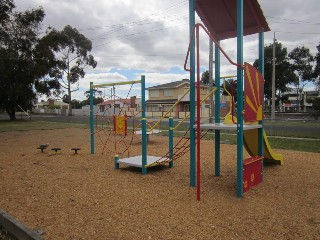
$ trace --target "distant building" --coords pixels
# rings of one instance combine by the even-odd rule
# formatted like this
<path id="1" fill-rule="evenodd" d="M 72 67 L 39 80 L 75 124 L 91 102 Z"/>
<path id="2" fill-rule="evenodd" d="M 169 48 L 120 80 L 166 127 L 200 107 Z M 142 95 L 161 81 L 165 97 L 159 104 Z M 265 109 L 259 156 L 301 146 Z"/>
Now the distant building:
<path id="1" fill-rule="evenodd" d="M 68 109 L 69 107 L 69 105 L 68 104 L 61 101 L 57 101 L 52 99 L 48 99 L 47 101 L 41 100 L 41 102 L 36 104 L 34 107 L 36 108 L 34 109 L 48 109 L 52 108 L 59 109 Z"/>
<path id="2" fill-rule="evenodd" d="M 141 100 L 140 98 L 136 98 L 136 96 L 134 96 L 129 99 L 110 99 L 105 101 L 101 103 L 96 105 L 97 106 L 99 107 L 99 111 L 102 112 L 104 112 L 109 111 L 107 112 L 118 114 L 118 113 L 120 110 L 124 112 L 129 111 L 136 110 L 140 109 L 141 105 Z"/>
<path id="3" fill-rule="evenodd" d="M 147 111 L 168 111 L 173 104 L 179 99 L 189 90 L 190 86 L 190 79 L 184 79 L 182 80 L 168 83 L 147 88 L 149 92 L 149 99 L 146 104 Z M 190 111 L 190 95 L 191 94 L 187 93 L 176 106 L 173 110 L 173 112 L 186 111 Z M 201 94 L 200 99 L 204 99 L 209 92 L 209 86 L 201 84 Z"/>
<path id="4" fill-rule="evenodd" d="M 305 112 L 312 111 L 313 109 L 312 103 L 308 103 L 308 99 L 312 98 L 313 97 L 320 97 L 320 91 L 315 90 L 311 90 L 303 91 L 302 92 L 298 94 L 297 89 L 292 90 L 284 93 L 283 95 L 289 97 L 287 98 L 289 99 L 282 103 L 281 102 L 279 107 L 281 112 Z"/>

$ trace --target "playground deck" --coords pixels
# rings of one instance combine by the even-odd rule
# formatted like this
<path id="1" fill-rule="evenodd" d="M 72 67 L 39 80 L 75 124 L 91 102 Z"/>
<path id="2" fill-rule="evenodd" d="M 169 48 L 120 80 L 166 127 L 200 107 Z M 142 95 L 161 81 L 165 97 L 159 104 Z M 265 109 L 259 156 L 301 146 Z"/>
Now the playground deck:
<path id="1" fill-rule="evenodd" d="M 130 166 L 132 166 L 142 168 L 142 155 L 138 156 L 137 156 L 126 158 L 120 159 L 119 158 L 118 163 L 123 164 Z M 151 156 L 147 156 L 147 165 L 153 164 L 153 163 L 157 162 L 160 158 L 161 157 Z M 165 159 L 162 160 L 165 161 Z"/>

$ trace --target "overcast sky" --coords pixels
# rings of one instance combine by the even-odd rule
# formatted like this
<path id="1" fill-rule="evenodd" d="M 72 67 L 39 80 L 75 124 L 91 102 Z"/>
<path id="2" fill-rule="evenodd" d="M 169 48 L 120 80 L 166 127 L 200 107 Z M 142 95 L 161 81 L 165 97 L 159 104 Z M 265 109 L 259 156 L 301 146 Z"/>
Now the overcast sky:
<path id="1" fill-rule="evenodd" d="M 88 90 L 89 82 L 102 83 L 139 79 L 142 73 L 146 75 L 147 86 L 151 86 L 181 79 L 189 76 L 183 69 L 184 60 L 188 44 L 188 0 L 72 0 L 15 0 L 17 10 L 21 11 L 42 6 L 46 15 L 42 26 L 43 31 L 50 26 L 60 30 L 66 25 L 70 25 L 76 28 L 83 34 L 92 41 L 93 45 L 92 53 L 99 65 L 94 69 L 86 69 L 86 78 L 81 80 L 81 91 L 75 93 L 71 98 L 84 99 L 83 91 Z M 294 47 L 303 46 L 308 47 L 312 53 L 316 54 L 316 47 L 319 43 L 320 29 L 319 31 L 320 22 L 319 18 L 320 0 L 258 0 L 272 32 L 265 33 L 265 44 L 271 44 L 274 32 L 276 32 L 276 39 L 291 51 Z M 251 63 L 258 58 L 257 44 L 258 36 L 249 36 L 244 39 L 244 60 Z M 201 40 L 202 45 L 201 58 L 202 70 L 206 70 L 208 66 L 208 38 L 203 34 Z M 232 59 L 236 61 L 236 50 L 235 39 L 222 41 L 222 46 Z M 221 74 L 226 75 L 235 74 L 236 69 L 222 59 Z M 122 95 L 127 88 L 122 86 Z"/>

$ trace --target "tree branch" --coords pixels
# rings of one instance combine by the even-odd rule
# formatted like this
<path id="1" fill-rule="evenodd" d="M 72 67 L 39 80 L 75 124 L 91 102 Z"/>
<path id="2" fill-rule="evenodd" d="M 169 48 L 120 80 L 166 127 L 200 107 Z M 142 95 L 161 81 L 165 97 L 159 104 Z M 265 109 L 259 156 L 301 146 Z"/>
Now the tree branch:
<path id="1" fill-rule="evenodd" d="M 68 88 L 59 82 L 60 87 L 65 88 L 63 89 L 68 89 Z"/>

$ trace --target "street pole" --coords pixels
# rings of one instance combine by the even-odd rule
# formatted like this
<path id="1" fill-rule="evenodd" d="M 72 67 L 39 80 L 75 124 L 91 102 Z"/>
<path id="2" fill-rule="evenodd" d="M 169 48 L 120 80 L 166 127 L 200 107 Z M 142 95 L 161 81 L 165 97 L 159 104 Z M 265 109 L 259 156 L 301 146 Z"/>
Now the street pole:
<path id="1" fill-rule="evenodd" d="M 211 39 L 209 37 L 209 92 L 211 93 L 213 89 L 213 43 Z M 213 123 L 214 110 L 213 103 L 213 95 L 212 93 L 209 97 L 209 111 L 210 109 L 209 116 L 209 123 Z"/>
<path id="2" fill-rule="evenodd" d="M 273 61 L 272 78 L 272 97 L 271 101 L 272 99 L 271 108 L 271 119 L 274 120 L 275 118 L 275 33 L 274 31 L 273 46 Z"/>

